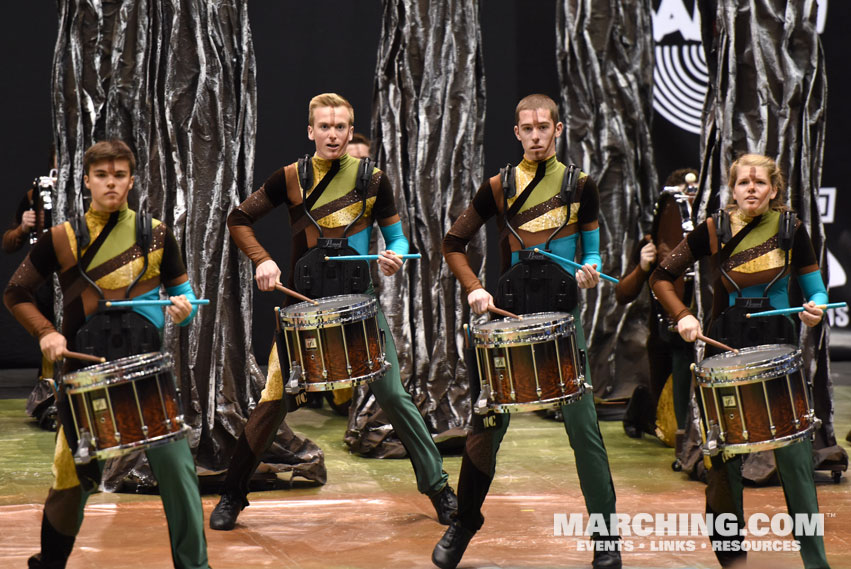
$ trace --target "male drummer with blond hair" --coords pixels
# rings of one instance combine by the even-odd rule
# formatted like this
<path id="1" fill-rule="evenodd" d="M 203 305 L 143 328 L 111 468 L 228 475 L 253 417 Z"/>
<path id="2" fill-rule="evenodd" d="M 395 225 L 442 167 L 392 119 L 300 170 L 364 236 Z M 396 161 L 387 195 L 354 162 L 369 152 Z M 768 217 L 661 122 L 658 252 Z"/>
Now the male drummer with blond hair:
<path id="1" fill-rule="evenodd" d="M 165 287 L 172 303 L 166 310 L 175 323 L 184 327 L 195 314 L 190 302 L 194 297 L 178 244 L 170 230 L 158 220 L 138 214 L 128 207 L 127 197 L 134 184 L 135 156 L 123 141 L 109 140 L 96 143 L 85 152 L 83 163 L 85 185 L 91 192 L 91 205 L 83 217 L 53 227 L 39 239 L 9 281 L 3 300 L 16 319 L 38 340 L 44 356 L 52 362 L 65 356 L 64 372 L 70 372 L 86 364 L 68 358 L 68 351 L 82 351 L 112 359 L 159 350 L 164 318 L 161 308 L 106 309 L 104 301 L 120 299 L 147 300 L 158 299 L 160 288 Z M 103 462 L 96 460 L 76 465 L 74 452 L 86 445 L 78 440 L 67 398 L 61 393 L 58 404 L 62 424 L 57 437 L 53 468 L 55 479 L 45 503 L 41 531 L 41 552 L 29 558 L 29 568 L 64 569 L 83 520 L 84 506 L 89 496 L 98 490 Z M 178 440 L 145 451 L 157 482 L 167 519 L 174 567 L 182 569 L 206 569 L 208 565 L 203 523 L 203 514 L 194 462 L 187 440 Z M 64 300 L 61 334 L 35 305 L 34 292 L 54 272 L 58 274 Z"/>
<path id="2" fill-rule="evenodd" d="M 555 157 L 555 143 L 563 130 L 556 103 L 547 95 L 533 94 L 522 99 L 516 107 L 514 133 L 524 149 L 523 160 L 515 167 L 507 167 L 498 175 L 486 180 L 478 190 L 471 204 L 454 223 L 444 239 L 443 250 L 447 262 L 468 295 L 467 299 L 473 311 L 481 315 L 492 305 L 517 313 L 560 311 L 573 314 L 579 349 L 585 350 L 585 341 L 579 315 L 577 287 L 594 288 L 599 282 L 598 191 L 594 180 L 573 166 L 566 167 Z M 468 435 L 462 462 L 458 491 L 459 507 L 456 519 L 434 549 L 432 561 L 443 569 L 456 568 L 471 538 L 483 525 L 482 506 L 495 473 L 496 454 L 509 423 L 509 414 L 497 414 L 483 419 L 483 415 L 473 414 L 473 433 Z M 561 407 L 565 428 L 573 449 L 580 482 L 589 514 L 601 514 L 608 525 L 615 510 L 615 495 L 606 452 L 599 429 L 591 390 L 576 402 Z M 484 288 L 471 267 L 466 252 L 467 245 L 490 217 L 495 217 L 504 237 L 500 242 L 503 275 L 499 282 L 496 299 Z M 597 569 L 622 567 L 617 538 L 600 533 L 591 537 L 595 540 L 593 566 Z M 581 242 L 582 269 L 576 270 L 534 252 L 539 248 L 570 260 L 574 257 Z M 480 396 L 476 361 L 467 356 L 473 402 Z M 589 368 L 586 364 L 584 381 L 590 384 Z"/>
<path id="3" fill-rule="evenodd" d="M 377 260 L 382 273 L 388 276 L 395 274 L 403 264 L 398 254 L 406 254 L 409 248 L 395 205 L 392 189 L 386 175 L 368 160 L 352 158 L 346 151 L 353 135 L 354 111 L 347 99 L 333 93 L 316 95 L 309 103 L 307 135 L 315 144 L 315 153 L 279 169 L 229 215 L 228 226 L 234 241 L 256 266 L 255 279 L 260 290 L 273 291 L 281 277 L 281 269 L 257 240 L 252 225 L 281 205 L 286 206 L 293 235 L 289 281 L 297 291 L 311 298 L 356 294 L 374 296 L 368 265 L 363 261 L 326 263 L 326 256 L 367 254 L 373 225 L 376 220 L 386 243 Z M 419 491 L 430 497 L 441 523 L 447 524 L 456 507 L 456 499 L 442 466 L 442 459 L 419 411 L 402 384 L 395 345 L 384 315 L 379 308 L 376 319 L 386 342 L 386 358 L 391 364 L 385 375 L 368 385 L 404 445 L 413 464 Z M 232 456 L 219 501 L 210 518 L 210 528 L 231 531 L 241 510 L 246 506 L 249 481 L 262 456 L 271 444 L 287 412 L 283 374 L 290 375 L 288 361 L 281 362 L 278 354 L 284 346 L 274 345 L 270 354 L 266 386 L 241 435 Z"/>

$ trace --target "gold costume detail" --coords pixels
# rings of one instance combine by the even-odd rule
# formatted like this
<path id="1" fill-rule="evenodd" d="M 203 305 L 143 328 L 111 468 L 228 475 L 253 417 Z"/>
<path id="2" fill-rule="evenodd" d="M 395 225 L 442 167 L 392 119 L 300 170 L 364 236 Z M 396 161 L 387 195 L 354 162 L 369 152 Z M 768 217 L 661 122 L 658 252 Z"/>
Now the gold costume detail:
<path id="1" fill-rule="evenodd" d="M 321 181 L 330 170 L 334 161 L 322 159 L 316 156 L 312 159 L 313 169 L 313 179 L 314 187 L 320 183 Z M 313 188 L 311 188 L 309 193 L 312 192 Z"/>
<path id="2" fill-rule="evenodd" d="M 144 265 L 144 258 L 141 256 L 135 258 L 130 262 L 120 267 L 114 271 L 98 279 L 96 283 L 101 288 L 105 290 L 113 290 L 122 288 L 126 288 L 141 271 Z M 163 255 L 163 249 L 159 249 L 148 253 L 149 265 L 144 275 L 140 280 L 140 283 L 160 275 L 159 269 Z"/>
<path id="3" fill-rule="evenodd" d="M 80 485 L 76 472 L 76 468 L 72 454 L 64 433 L 64 428 L 60 426 L 57 435 L 54 458 L 52 466 L 52 471 L 54 476 L 53 489 L 58 491 L 75 487 Z"/>
<path id="4" fill-rule="evenodd" d="M 783 251 L 778 248 L 770 251 L 754 259 L 732 268 L 737 272 L 744 273 L 754 273 L 762 271 L 780 268 L 784 266 L 785 258 Z"/>
<path id="5" fill-rule="evenodd" d="M 259 403 L 274 401 L 279 401 L 283 399 L 283 378 L 278 356 L 278 352 L 275 343 L 273 343 L 268 361 L 268 369 L 266 383 L 261 395 Z"/>
<path id="6" fill-rule="evenodd" d="M 316 221 L 320 226 L 328 228 L 345 227 L 359 215 L 363 206 L 363 201 L 359 201 L 346 207 L 336 211 Z M 369 219 L 375 202 L 378 197 L 371 197 L 366 199 L 366 206 L 363 219 Z"/>

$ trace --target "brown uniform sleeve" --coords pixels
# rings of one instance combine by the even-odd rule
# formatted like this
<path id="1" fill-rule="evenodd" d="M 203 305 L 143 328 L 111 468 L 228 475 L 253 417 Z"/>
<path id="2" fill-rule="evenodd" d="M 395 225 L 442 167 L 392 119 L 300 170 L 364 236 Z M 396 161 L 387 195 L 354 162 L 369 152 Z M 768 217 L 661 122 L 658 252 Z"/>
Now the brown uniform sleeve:
<path id="1" fill-rule="evenodd" d="M 3 234 L 2 246 L 5 252 L 11 254 L 18 250 L 23 246 L 27 232 L 23 231 L 21 224 L 23 213 L 31 208 L 31 199 L 32 191 L 30 190 L 25 195 L 19 203 L 13 223 Z"/>
<path id="2" fill-rule="evenodd" d="M 580 201 L 580 206 L 578 214 L 578 223 L 581 231 L 590 231 L 599 228 L 598 220 L 599 204 L 600 200 L 599 195 L 599 191 L 595 181 L 591 177 L 586 175 L 579 183 L 581 190 L 579 201 Z"/>
<path id="3" fill-rule="evenodd" d="M 36 305 L 35 294 L 36 289 L 59 268 L 53 243 L 53 232 L 59 230 L 64 231 L 63 226 L 58 226 L 42 236 L 33 247 L 11 278 L 4 292 L 4 303 L 15 318 L 32 336 L 39 340 L 47 334 L 56 330 L 52 323 L 40 312 Z"/>
<path id="4" fill-rule="evenodd" d="M 625 305 L 635 300 L 640 294 L 644 284 L 648 279 L 651 273 L 643 270 L 639 263 L 634 266 L 633 270 L 626 275 L 621 277 L 618 283 L 615 287 L 616 300 L 618 304 Z"/>
<path id="5" fill-rule="evenodd" d="M 814 271 L 819 270 L 818 261 L 809 235 L 804 225 L 800 221 L 795 233 L 791 254 L 791 261 L 797 275 L 807 274 Z"/>
<path id="6" fill-rule="evenodd" d="M 711 254 L 711 246 L 710 235 L 714 235 L 714 225 L 710 228 L 713 220 L 709 219 L 701 224 L 675 247 L 673 251 L 661 261 L 650 277 L 650 284 L 656 297 L 671 317 L 677 322 L 691 313 L 679 297 L 675 289 L 674 282 L 683 274 L 698 260 Z"/>
<path id="7" fill-rule="evenodd" d="M 470 265 L 466 252 L 467 245 L 486 221 L 496 214 L 498 210 L 491 185 L 491 180 L 486 180 L 479 188 L 471 204 L 454 223 L 444 238 L 443 243 L 443 253 L 448 265 L 468 295 L 474 290 L 484 288 Z"/>
<path id="8" fill-rule="evenodd" d="M 376 200 L 373 209 L 373 218 L 379 221 L 379 225 L 384 226 L 392 224 L 399 220 L 398 212 L 395 203 L 394 193 L 391 185 L 385 173 L 381 171 Z"/>
<path id="9" fill-rule="evenodd" d="M 284 167 L 277 171 L 266 181 L 262 187 L 253 193 L 243 202 L 229 214 L 227 221 L 228 228 L 235 243 L 251 260 L 255 266 L 267 260 L 272 259 L 271 255 L 264 249 L 257 239 L 252 226 L 258 220 L 283 203 L 288 203 Z"/>
<path id="10" fill-rule="evenodd" d="M 162 224 L 158 227 L 163 227 L 164 232 L 163 255 L 160 267 L 161 281 L 167 287 L 175 286 L 188 280 L 187 272 L 184 260 L 179 245 L 170 228 L 166 227 Z"/>

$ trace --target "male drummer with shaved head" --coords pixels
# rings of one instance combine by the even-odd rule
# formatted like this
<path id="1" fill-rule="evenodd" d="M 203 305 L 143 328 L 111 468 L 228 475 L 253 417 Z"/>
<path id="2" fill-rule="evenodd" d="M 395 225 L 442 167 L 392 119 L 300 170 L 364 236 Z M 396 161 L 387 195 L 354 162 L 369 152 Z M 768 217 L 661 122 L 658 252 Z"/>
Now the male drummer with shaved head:
<path id="1" fill-rule="evenodd" d="M 556 103 L 547 95 L 533 94 L 522 99 L 516 107 L 514 133 L 524 149 L 523 160 L 515 167 L 509 166 L 482 184 L 470 205 L 454 223 L 443 240 L 443 251 L 447 262 L 468 295 L 468 303 L 476 314 L 483 314 L 493 305 L 520 314 L 556 311 L 572 314 L 579 348 L 585 350 L 585 340 L 579 316 L 577 288 L 594 288 L 599 282 L 598 190 L 593 180 L 573 166 L 564 166 L 555 156 L 556 140 L 563 132 Z M 496 454 L 509 423 L 509 414 L 473 414 L 473 433 L 468 435 L 462 462 L 458 492 L 458 515 L 434 549 L 432 559 L 439 568 L 450 569 L 456 567 L 472 537 L 483 526 L 482 506 L 495 473 Z M 561 407 L 564 424 L 573 449 L 580 482 L 589 514 L 601 514 L 608 525 L 615 510 L 615 495 L 606 452 L 598 426 L 592 392 L 588 391 L 575 402 Z M 466 246 L 484 224 L 494 216 L 501 231 L 502 274 L 495 299 L 484 287 L 471 267 L 466 252 Z M 621 568 L 618 538 L 601 533 L 590 536 L 595 540 L 593 565 L 596 569 Z M 468 355 L 467 362 L 474 406 L 481 395 L 476 360 Z M 575 271 L 565 263 L 552 261 L 535 250 L 540 249 L 570 260 L 574 259 L 578 246 L 581 252 L 582 268 Z M 584 382 L 590 384 L 589 368 L 586 364 Z"/>
<path id="2" fill-rule="evenodd" d="M 409 248 L 395 205 L 392 189 L 386 176 L 367 159 L 355 159 L 347 153 L 353 136 L 354 110 L 346 99 L 334 93 L 316 95 L 309 103 L 307 136 L 315 145 L 315 153 L 279 169 L 229 215 L 228 227 L 235 242 L 254 264 L 257 286 L 264 291 L 272 291 L 280 281 L 282 271 L 254 235 L 253 224 L 280 206 L 285 205 L 293 235 L 289 280 L 292 287 L 309 298 L 323 298 L 347 295 L 374 296 L 367 263 L 363 261 L 327 263 L 326 256 L 367 254 L 373 225 L 377 221 L 386 245 L 376 259 L 383 274 L 392 276 L 403 265 L 399 254 L 406 254 Z M 442 468 L 442 459 L 419 411 L 402 384 L 395 345 L 384 316 L 378 308 L 377 322 L 385 341 L 386 358 L 391 364 L 384 376 L 370 383 L 369 387 L 407 450 L 413 465 L 419 491 L 430 497 L 441 523 L 448 524 L 457 506 L 455 495 Z M 285 348 L 277 341 L 270 354 L 266 386 L 234 449 L 219 502 L 210 518 L 210 528 L 231 531 L 241 510 L 246 506 L 249 481 L 262 456 L 271 444 L 287 412 L 283 377 L 290 378 L 290 365 Z"/>
<path id="3" fill-rule="evenodd" d="M 126 299 L 157 300 L 163 286 L 173 302 L 166 311 L 176 325 L 187 325 L 196 314 L 190 302 L 194 298 L 180 250 L 172 232 L 161 222 L 128 208 L 128 195 L 134 184 L 135 157 L 123 141 L 111 140 L 96 143 L 87 150 L 83 158 L 84 182 L 91 194 L 91 204 L 84 216 L 53 227 L 41 236 L 12 277 L 5 290 L 4 302 L 15 317 L 39 342 L 43 354 L 50 362 L 65 357 L 64 372 L 70 372 L 87 364 L 69 358 L 68 350 L 103 356 L 109 360 L 158 351 L 165 319 L 161 307 L 107 308 L 104 301 Z M 87 445 L 82 434 L 79 438 L 66 393 L 61 393 L 58 402 L 61 425 L 56 441 L 53 469 L 55 477 L 44 507 L 41 531 L 41 551 L 28 560 L 29 569 L 64 569 L 83 520 L 84 507 L 89 496 L 98 490 L 104 461 L 86 459 Z M 147 448 L 146 454 L 156 480 L 166 514 L 174 566 L 181 569 L 204 569 L 208 567 L 202 508 L 193 458 L 186 438 Z M 54 272 L 58 274 L 64 301 L 61 334 L 38 309 L 33 294 Z M 116 416 L 116 431 L 123 427 L 121 415 Z M 103 397 L 94 401 L 109 405 Z"/>

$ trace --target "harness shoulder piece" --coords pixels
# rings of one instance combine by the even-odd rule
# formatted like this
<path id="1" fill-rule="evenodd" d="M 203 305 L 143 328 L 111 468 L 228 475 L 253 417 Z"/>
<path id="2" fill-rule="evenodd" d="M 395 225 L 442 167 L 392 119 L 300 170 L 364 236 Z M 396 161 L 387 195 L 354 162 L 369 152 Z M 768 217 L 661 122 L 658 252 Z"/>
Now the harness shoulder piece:
<path id="1" fill-rule="evenodd" d="M 361 196 L 366 196 L 370 182 L 371 182 L 374 167 L 374 163 L 371 158 L 367 157 L 361 159 L 358 168 L 355 189 L 357 194 Z"/>
<path id="2" fill-rule="evenodd" d="M 716 235 L 718 239 L 718 250 L 720 251 L 722 247 L 728 243 L 732 237 L 732 231 L 729 219 L 729 217 L 724 209 L 718 209 L 712 216 L 716 229 Z"/>
<path id="3" fill-rule="evenodd" d="M 313 174 L 312 161 L 310 155 L 307 154 L 303 157 L 298 159 L 297 166 L 297 172 L 300 184 L 304 193 L 313 188 Z"/>
<path id="4" fill-rule="evenodd" d="M 567 165 L 563 176 L 560 194 L 561 199 L 564 204 L 569 207 L 571 203 L 578 184 L 578 168 L 575 164 L 571 164 Z"/>
<path id="5" fill-rule="evenodd" d="M 508 199 L 515 197 L 516 193 L 515 174 L 515 169 L 509 162 L 506 166 L 500 169 L 500 177 L 505 198 Z"/>
<path id="6" fill-rule="evenodd" d="M 785 210 L 780 213 L 778 232 L 778 240 L 779 248 L 784 251 L 787 252 L 791 250 L 794 240 L 794 236 L 798 226 L 798 219 L 794 212 L 790 210 Z"/>

